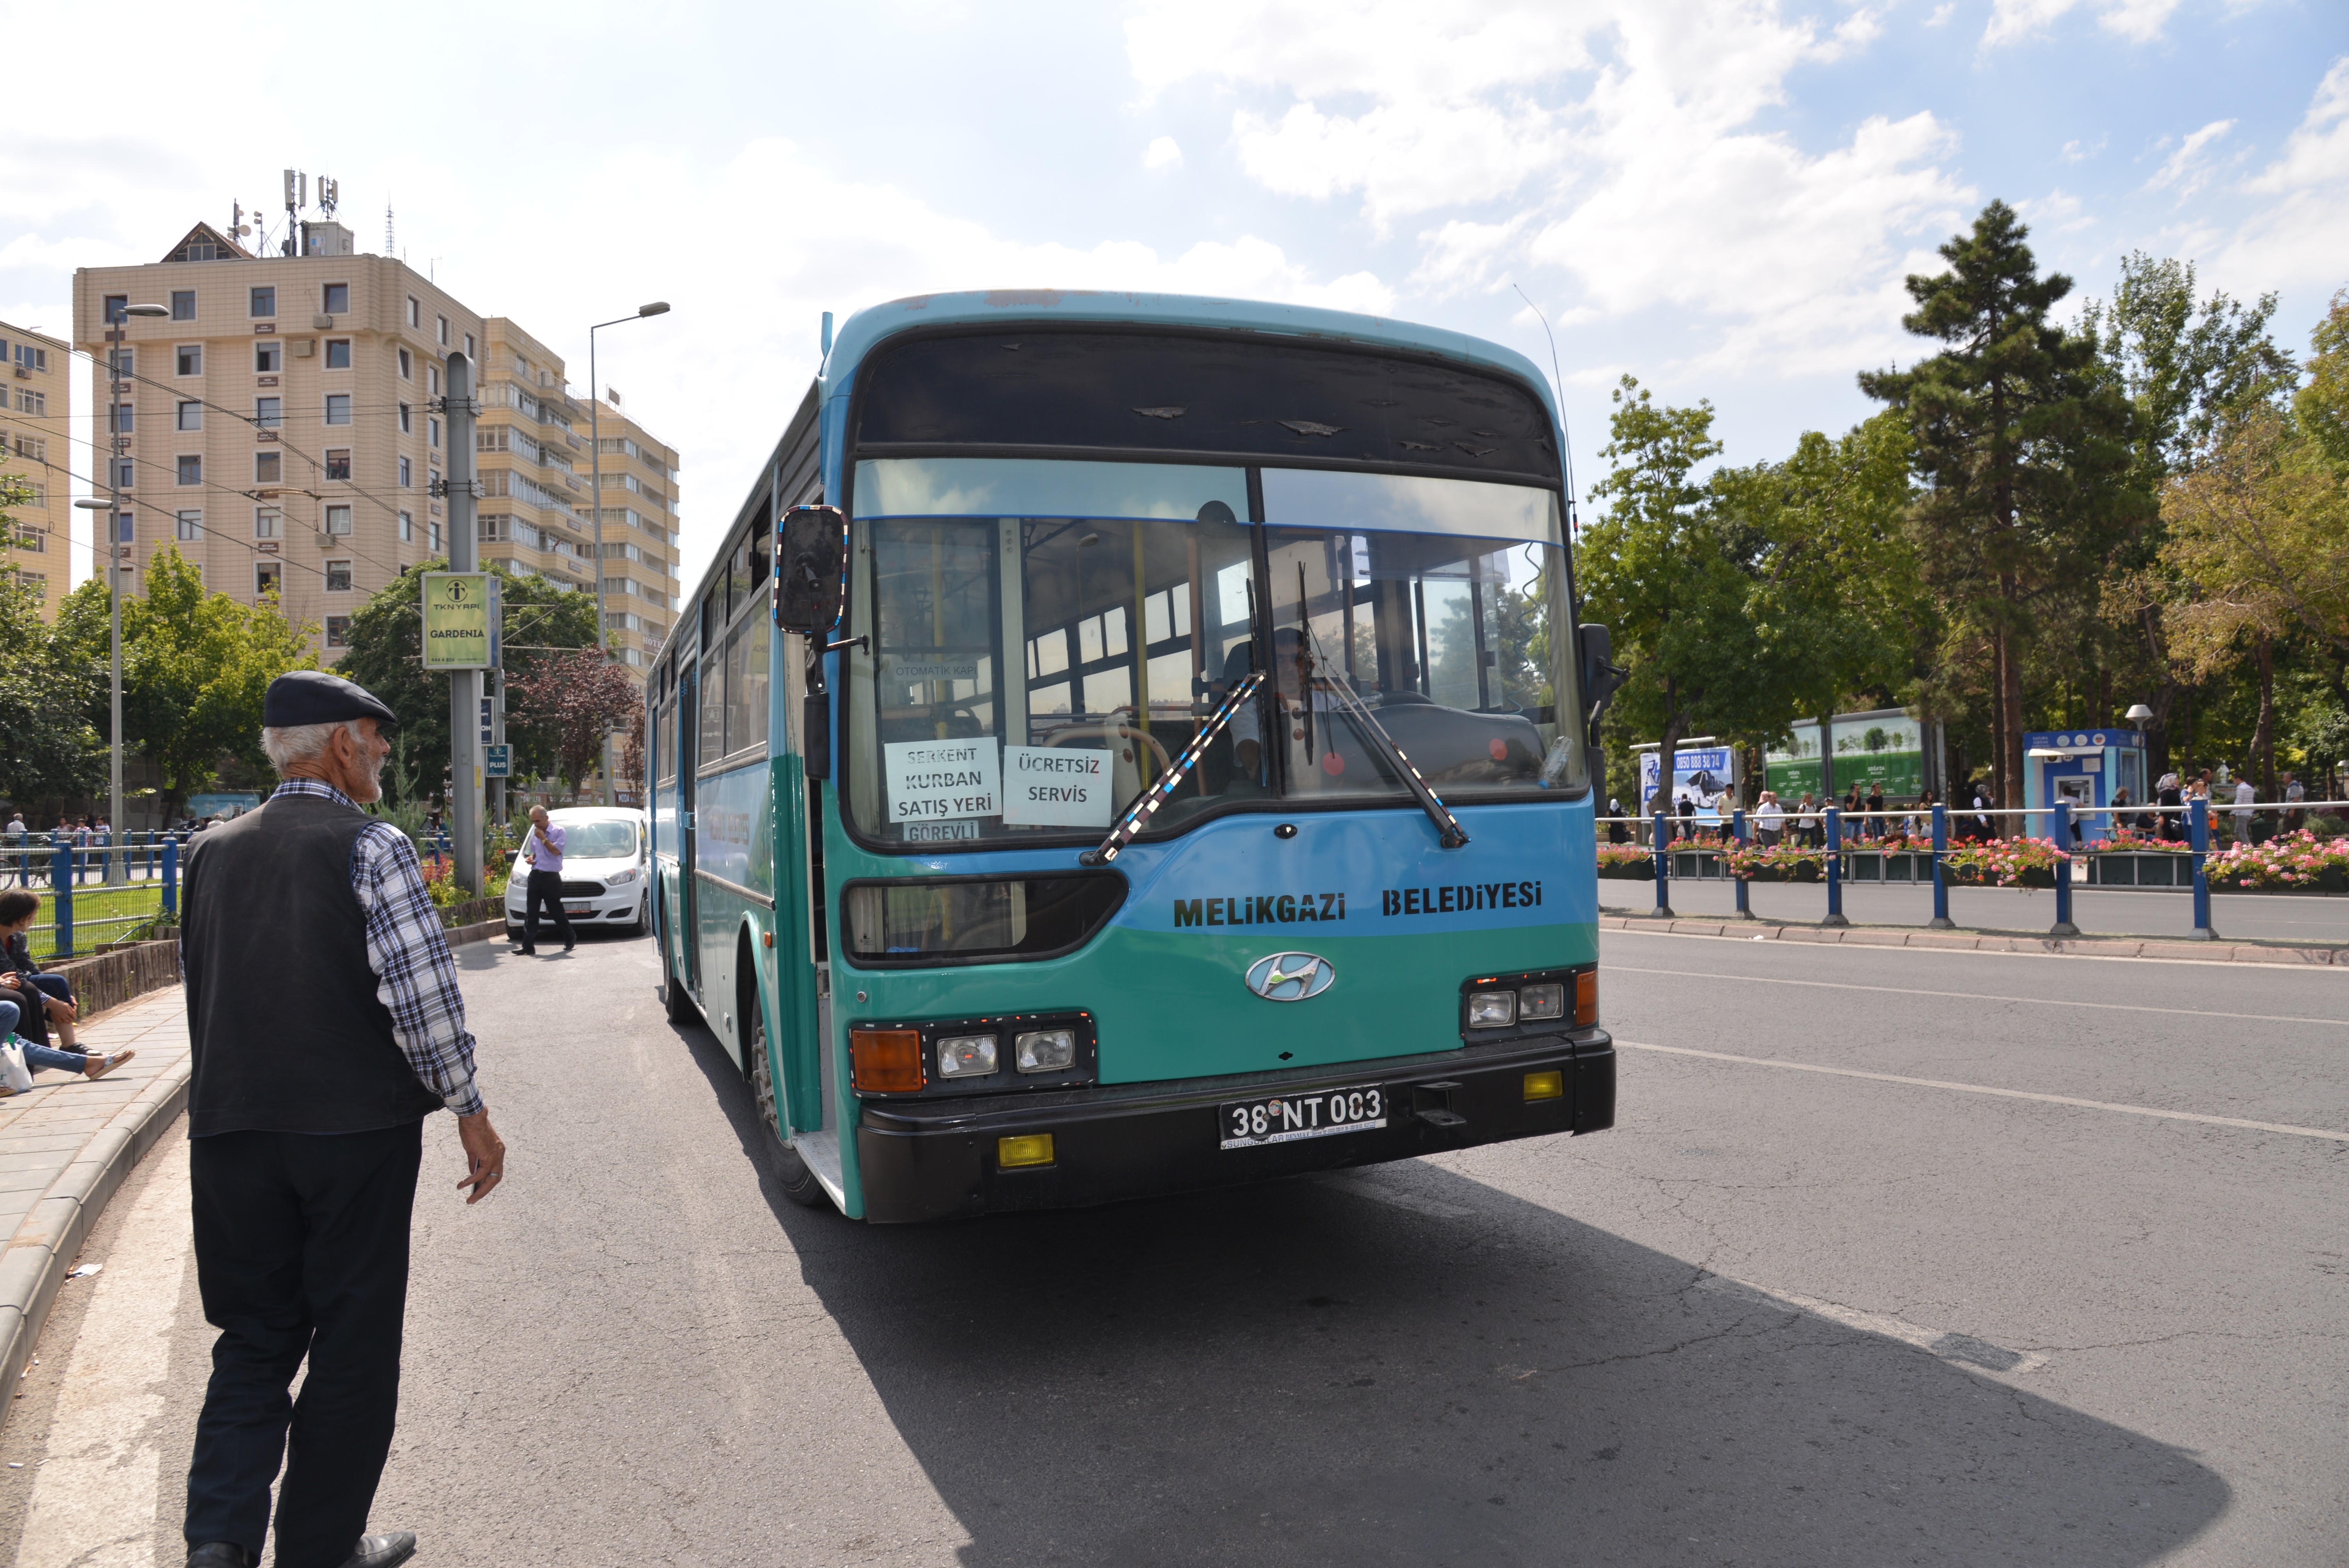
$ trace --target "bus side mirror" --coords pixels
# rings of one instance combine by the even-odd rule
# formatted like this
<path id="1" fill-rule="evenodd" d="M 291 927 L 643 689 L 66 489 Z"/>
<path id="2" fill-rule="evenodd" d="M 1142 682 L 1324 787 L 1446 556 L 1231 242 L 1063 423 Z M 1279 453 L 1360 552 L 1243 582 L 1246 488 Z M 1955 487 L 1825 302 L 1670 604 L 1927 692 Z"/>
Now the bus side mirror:
<path id="1" fill-rule="evenodd" d="M 782 631 L 810 636 L 826 635 L 839 622 L 843 607 L 846 527 L 844 514 L 836 507 L 805 504 L 789 509 L 781 518 L 773 580 L 773 607 L 776 625 Z"/>
<path id="2" fill-rule="evenodd" d="M 1600 717 L 1628 677 L 1628 673 L 1611 662 L 1611 631 L 1604 624 L 1582 624 L 1577 627 L 1579 673 L 1591 744 L 1596 744 L 1596 731 Z"/>

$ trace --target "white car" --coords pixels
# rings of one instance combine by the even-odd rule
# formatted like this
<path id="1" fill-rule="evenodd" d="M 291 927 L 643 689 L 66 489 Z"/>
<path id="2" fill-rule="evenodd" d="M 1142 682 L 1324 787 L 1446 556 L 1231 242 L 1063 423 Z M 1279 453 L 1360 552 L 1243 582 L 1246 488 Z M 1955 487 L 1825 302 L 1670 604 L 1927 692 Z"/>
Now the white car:
<path id="1" fill-rule="evenodd" d="M 551 824 L 564 830 L 565 851 L 562 884 L 564 907 L 575 929 L 616 928 L 635 934 L 646 930 L 648 913 L 648 835 L 646 813 L 637 810 L 589 807 L 556 809 L 549 812 Z M 524 925 L 529 861 L 518 851 L 512 869 L 505 898 L 507 936 L 519 940 Z M 549 936 L 550 916 L 541 913 L 541 937 Z"/>

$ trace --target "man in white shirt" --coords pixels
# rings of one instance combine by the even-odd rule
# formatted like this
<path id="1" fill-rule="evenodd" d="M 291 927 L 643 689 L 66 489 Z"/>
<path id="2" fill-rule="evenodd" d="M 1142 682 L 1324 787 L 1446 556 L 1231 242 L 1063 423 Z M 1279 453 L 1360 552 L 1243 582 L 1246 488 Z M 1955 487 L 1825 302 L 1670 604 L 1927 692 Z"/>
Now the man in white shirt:
<path id="1" fill-rule="evenodd" d="M 2251 805 L 2255 799 L 2255 791 L 2248 775 L 2238 775 L 2235 787 L 2235 808 L 2233 811 L 2235 837 L 2236 843 L 2248 843 L 2251 841 L 2252 815 Z"/>
<path id="2" fill-rule="evenodd" d="M 553 918 L 564 939 L 564 950 L 567 954 L 576 944 L 562 896 L 562 874 L 565 833 L 562 828 L 552 824 L 545 808 L 534 805 L 529 813 L 533 826 L 524 841 L 523 853 L 530 868 L 528 872 L 525 918 L 522 944 L 513 951 L 522 955 L 534 955 L 540 908 L 543 905 L 551 909 Z"/>

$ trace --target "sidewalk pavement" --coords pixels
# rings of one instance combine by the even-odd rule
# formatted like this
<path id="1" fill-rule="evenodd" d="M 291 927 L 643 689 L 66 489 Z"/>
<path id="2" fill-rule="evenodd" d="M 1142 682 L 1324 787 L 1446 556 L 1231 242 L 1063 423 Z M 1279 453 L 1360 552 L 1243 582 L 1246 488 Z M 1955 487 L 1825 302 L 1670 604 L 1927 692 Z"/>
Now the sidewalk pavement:
<path id="1" fill-rule="evenodd" d="M 138 1050 L 136 1059 L 95 1082 L 57 1070 L 37 1074 L 32 1090 L 0 1100 L 0 1215 L 11 1238 L 0 1258 L 0 1387 L 14 1391 L 59 1285 L 95 1220 L 123 1179 L 185 1108 L 191 1070 L 182 988 L 175 985 L 140 997 L 81 1026 L 79 1044 L 91 1051 Z"/>

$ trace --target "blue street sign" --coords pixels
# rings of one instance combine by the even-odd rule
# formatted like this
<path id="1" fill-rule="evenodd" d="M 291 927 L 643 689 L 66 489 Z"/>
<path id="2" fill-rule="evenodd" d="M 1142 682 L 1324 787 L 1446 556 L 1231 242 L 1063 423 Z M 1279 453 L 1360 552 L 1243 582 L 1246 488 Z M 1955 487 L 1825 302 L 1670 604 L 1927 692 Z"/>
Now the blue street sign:
<path id="1" fill-rule="evenodd" d="M 511 744 L 492 744 L 484 747 L 484 777 L 492 779 L 506 779 L 511 777 L 512 748 Z"/>

